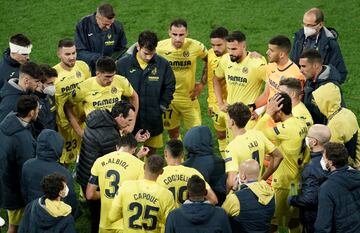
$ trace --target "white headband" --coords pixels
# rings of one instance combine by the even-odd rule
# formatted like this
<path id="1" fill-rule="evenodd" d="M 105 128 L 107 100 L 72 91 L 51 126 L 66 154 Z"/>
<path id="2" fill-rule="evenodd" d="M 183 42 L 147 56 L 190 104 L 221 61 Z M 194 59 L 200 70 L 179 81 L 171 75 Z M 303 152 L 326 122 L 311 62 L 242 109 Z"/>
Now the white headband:
<path id="1" fill-rule="evenodd" d="M 10 52 L 12 53 L 25 54 L 29 54 L 31 53 L 32 45 L 31 43 L 30 45 L 26 47 L 14 44 L 10 42 L 9 41 Z"/>

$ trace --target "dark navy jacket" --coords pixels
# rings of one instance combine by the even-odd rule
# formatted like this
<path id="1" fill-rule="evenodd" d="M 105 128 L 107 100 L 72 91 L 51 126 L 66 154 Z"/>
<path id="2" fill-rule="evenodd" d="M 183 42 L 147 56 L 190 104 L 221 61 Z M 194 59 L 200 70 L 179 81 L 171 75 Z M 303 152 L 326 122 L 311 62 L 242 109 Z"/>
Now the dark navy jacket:
<path id="1" fill-rule="evenodd" d="M 341 52 L 339 45 L 337 41 L 338 35 L 335 29 L 331 28 L 327 28 L 323 27 L 320 31 L 317 44 L 315 48 L 318 50 L 322 58 L 324 65 L 333 65 L 340 73 L 341 78 L 339 83 L 342 84 L 345 80 L 347 75 L 347 71 Z M 300 56 L 303 51 L 303 47 L 306 42 L 303 28 L 296 32 L 295 34 L 291 56 L 292 61 L 299 65 L 299 60 Z"/>
<path id="2" fill-rule="evenodd" d="M 49 214 L 45 208 L 45 204 L 44 197 L 36 199 L 31 202 L 26 206 L 24 214 L 17 233 L 76 233 L 75 226 L 74 218 L 70 215 L 58 217 L 54 217 Z"/>
<path id="3" fill-rule="evenodd" d="M 41 181 L 45 176 L 50 174 L 56 172 L 66 177 L 67 185 L 69 189 L 68 195 L 63 201 L 72 207 L 73 214 L 76 210 L 77 206 L 77 201 L 76 194 L 74 188 L 74 182 L 71 173 L 64 167 L 59 164 L 58 161 L 61 156 L 64 140 L 57 132 L 48 129 L 44 129 L 40 134 L 37 139 L 36 154 L 36 158 L 30 159 L 24 163 L 22 170 L 22 175 L 21 184 L 23 197 L 26 204 L 42 196 L 43 192 L 41 186 Z"/>
<path id="4" fill-rule="evenodd" d="M 300 210 L 300 219 L 302 223 L 309 233 L 314 232 L 314 225 L 316 218 L 317 214 L 318 200 L 318 195 L 320 186 L 326 179 L 326 172 L 321 168 L 320 161 L 322 157 L 322 152 L 315 152 L 311 154 L 311 161 L 305 166 L 303 171 L 301 175 L 302 176 L 301 185 L 301 191 L 299 195 L 291 197 L 290 201 L 290 205 L 298 207 Z"/>
<path id="5" fill-rule="evenodd" d="M 219 201 L 220 206 L 226 197 L 226 177 L 224 160 L 217 156 L 213 152 L 213 143 L 212 136 L 210 130 L 207 126 L 198 126 L 192 128 L 185 134 L 183 142 L 184 142 L 184 146 L 188 153 L 188 159 L 182 164 L 185 166 L 194 168 L 198 170 L 204 177 L 216 194 Z"/>
<path id="6" fill-rule="evenodd" d="M 166 220 L 165 233 L 196 233 L 200 232 L 213 233 L 231 233 L 231 229 L 228 218 L 224 210 L 219 207 L 215 207 L 209 203 L 199 202 L 192 202 L 186 201 L 181 207 L 170 212 Z"/>
<path id="7" fill-rule="evenodd" d="M 1 189 L 2 195 L 2 207 L 6 209 L 15 209 L 25 207 L 25 204 L 21 192 L 21 186 L 22 168 L 24 163 L 35 156 L 35 141 L 28 126 L 24 127 L 20 120 L 16 117 L 16 113 L 10 113 L 0 124 L 0 139 L 1 145 L 0 150 L 1 172 L 2 185 Z"/>
<path id="8" fill-rule="evenodd" d="M 82 187 L 86 187 L 91 174 L 91 169 L 96 159 L 104 155 L 116 150 L 116 145 L 120 137 L 119 130 L 116 122 L 108 110 L 95 110 L 88 115 L 86 119 L 86 128 L 85 128 L 80 151 L 79 162 L 77 166 L 76 178 L 78 182 Z"/>
<path id="9" fill-rule="evenodd" d="M 0 123 L 7 115 L 7 114 L 14 110 L 14 113 L 17 109 L 17 103 L 20 97 L 23 95 L 28 94 L 22 90 L 18 85 L 18 80 L 19 79 L 15 78 L 14 79 L 10 79 L 9 81 L 4 83 L 4 85 L 0 91 Z"/>
<path id="10" fill-rule="evenodd" d="M 114 52 L 119 52 L 115 59 L 120 56 L 121 52 L 124 52 L 127 44 L 127 40 L 125 34 L 124 29 L 122 25 L 119 21 L 115 20 L 114 22 L 108 30 L 104 31 L 101 30 L 96 22 L 95 13 L 94 14 L 83 17 L 76 26 L 75 43 L 77 51 L 77 59 L 85 61 L 91 69 L 94 76 L 95 72 L 95 65 L 98 58 L 102 56 L 114 56 Z"/>
<path id="11" fill-rule="evenodd" d="M 155 54 L 149 62 L 147 67 L 143 71 L 136 58 L 137 49 L 135 49 L 132 55 L 125 56 L 118 61 L 117 66 L 117 73 L 127 78 L 139 97 L 139 110 L 134 131 L 135 133 L 140 129 L 144 129 L 149 131 L 151 136 L 156 136 L 163 132 L 162 114 L 167 108 L 173 98 L 173 94 L 175 90 L 175 76 L 167 60 L 162 57 Z"/>
<path id="12" fill-rule="evenodd" d="M 19 69 L 21 64 L 15 60 L 10 57 L 10 49 L 8 48 L 4 51 L 3 55 L 3 59 L 1 60 L 0 61 L 0 90 L 6 81 L 7 82 L 9 79 L 14 78 L 19 76 Z"/>
<path id="13" fill-rule="evenodd" d="M 55 101 L 54 97 L 43 93 L 35 92 L 35 93 L 39 98 L 40 109 L 39 112 L 37 120 L 34 122 L 35 134 L 36 136 L 40 134 L 43 129 L 48 129 L 57 130 L 56 122 Z"/>
<path id="14" fill-rule="evenodd" d="M 259 203 L 258 198 L 253 192 L 247 185 L 242 185 L 240 190 L 235 193 L 240 203 L 240 213 L 237 217 L 232 217 L 231 220 L 232 232 L 247 233 L 265 233 L 269 232 L 270 223 L 275 211 L 275 196 L 267 205 L 263 205 Z"/>
<path id="15" fill-rule="evenodd" d="M 344 100 L 340 85 L 340 75 L 339 73 L 334 66 L 330 65 L 329 66 L 325 65 L 324 65 L 322 70 L 314 83 L 313 80 L 308 79 L 305 83 L 304 90 L 304 103 L 307 108 L 312 116 L 315 125 L 316 124 L 327 124 L 327 119 L 320 111 L 313 98 L 312 93 L 321 86 L 326 84 L 328 83 L 332 83 L 338 86 L 340 90 L 341 94 L 342 103 L 340 104 L 344 107 L 346 106 Z M 323 93 L 326 94 L 328 93 Z"/>
<path id="16" fill-rule="evenodd" d="M 322 184 L 320 188 L 318 213 L 315 225 L 315 232 L 318 233 L 332 232 L 341 233 L 345 232 L 348 233 L 356 233 L 360 232 L 360 172 L 347 166 L 345 166 L 330 173 L 327 180 Z"/>

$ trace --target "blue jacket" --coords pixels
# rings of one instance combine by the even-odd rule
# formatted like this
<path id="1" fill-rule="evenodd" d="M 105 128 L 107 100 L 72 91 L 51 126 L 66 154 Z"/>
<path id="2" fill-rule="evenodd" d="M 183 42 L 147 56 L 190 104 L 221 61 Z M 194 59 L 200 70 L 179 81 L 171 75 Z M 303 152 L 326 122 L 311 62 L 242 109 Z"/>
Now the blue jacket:
<path id="1" fill-rule="evenodd" d="M 0 123 L 7 115 L 7 114 L 14 110 L 14 113 L 17 109 L 17 103 L 20 97 L 23 95 L 28 94 L 22 90 L 18 85 L 18 78 L 13 78 L 15 79 L 11 79 L 7 82 L 5 82 L 1 90 L 0 91 Z"/>
<path id="2" fill-rule="evenodd" d="M 208 203 L 200 202 L 194 202 L 186 201 L 181 207 L 170 212 L 166 220 L 165 233 L 195 233 L 199 232 L 214 233 L 231 233 L 231 229 L 230 225 L 229 220 L 224 210 L 219 207 L 216 207 Z"/>
<path id="3" fill-rule="evenodd" d="M 76 233 L 75 226 L 74 218 L 70 215 L 58 217 L 54 217 L 49 214 L 45 208 L 45 204 L 44 197 L 33 200 L 27 205 L 25 209 L 24 214 L 19 227 L 18 233 Z"/>
<path id="4" fill-rule="evenodd" d="M 114 52 L 118 52 L 114 58 L 117 59 L 121 54 L 121 52 L 125 52 L 127 41 L 123 26 L 119 21 L 115 20 L 114 22 L 108 30 L 104 31 L 101 30 L 96 22 L 95 13 L 90 15 L 83 17 L 76 26 L 75 43 L 77 51 L 77 59 L 82 60 L 88 64 L 92 71 L 92 74 L 95 75 L 95 65 L 98 58 L 102 56 L 114 56 Z"/>
<path id="5" fill-rule="evenodd" d="M 210 130 L 207 126 L 198 126 L 192 128 L 185 134 L 183 142 L 184 142 L 184 146 L 188 153 L 188 159 L 182 164 L 185 166 L 194 168 L 198 170 L 204 177 L 216 194 L 219 201 L 220 206 L 226 197 L 226 181 L 225 164 L 223 159 L 215 155 L 213 151 L 213 143 L 212 136 Z"/>
<path id="6" fill-rule="evenodd" d="M 345 166 L 330 173 L 327 180 L 320 186 L 318 213 L 315 225 L 315 233 L 328 233 L 332 232 L 341 233 L 360 233 L 360 172 L 347 166 Z"/>
<path id="7" fill-rule="evenodd" d="M 323 60 L 323 65 L 333 65 L 340 73 L 341 78 L 339 83 L 342 84 L 345 80 L 347 75 L 347 71 L 342 55 L 339 45 L 337 41 L 338 35 L 335 29 L 323 27 L 320 31 L 317 44 L 315 48 L 318 50 Z M 306 42 L 303 28 L 296 32 L 295 35 L 291 55 L 291 60 L 299 65 L 299 60 L 300 56 L 303 51 L 303 47 Z"/>
<path id="8" fill-rule="evenodd" d="M 29 129 L 29 126 L 24 126 L 17 117 L 15 113 L 10 113 L 0 124 L 0 137 L 1 147 L 0 152 L 1 170 L 1 175 L 2 185 L 1 189 L 2 195 L 2 207 L 6 209 L 15 209 L 25 207 L 25 204 L 21 192 L 21 188 L 22 166 L 27 160 L 33 158 L 35 154 L 35 141 Z"/>
<path id="9" fill-rule="evenodd" d="M 19 73 L 19 68 L 21 64 L 15 60 L 10 57 L 10 49 L 8 48 L 4 51 L 3 55 L 3 59 L 1 60 L 0 61 L 0 89 L 1 89 L 5 82 L 12 78 L 18 77 Z"/>
<path id="10" fill-rule="evenodd" d="M 117 73 L 127 78 L 134 89 L 139 96 L 139 110 L 134 131 L 135 133 L 140 129 L 144 129 L 150 132 L 151 136 L 155 136 L 161 134 L 163 131 L 162 114 L 167 108 L 173 98 L 173 94 L 175 90 L 175 76 L 167 60 L 162 57 L 155 54 L 148 64 L 145 70 L 142 70 L 136 58 L 137 49 L 134 49 L 133 54 L 121 58 L 117 63 Z"/>
<path id="11" fill-rule="evenodd" d="M 77 199 L 76 194 L 74 188 L 74 182 L 71 173 L 64 167 L 59 164 L 58 161 L 61 156 L 62 150 L 64 144 L 64 140 L 57 132 L 48 129 L 44 129 L 40 134 L 37 139 L 36 154 L 35 158 L 30 159 L 24 163 L 22 170 L 22 175 L 21 184 L 23 197 L 26 204 L 44 195 L 41 186 L 41 182 L 44 177 L 52 173 L 56 172 L 66 177 L 67 185 L 69 189 L 69 194 L 63 201 L 72 207 L 73 214 L 77 208 Z"/>
<path id="12" fill-rule="evenodd" d="M 312 93 L 321 86 L 324 85 L 328 83 L 332 83 L 338 86 L 340 90 L 341 96 L 341 106 L 346 107 L 345 103 L 341 89 L 340 84 L 340 77 L 339 73 L 334 66 L 330 65 L 329 66 L 325 65 L 324 65 L 321 72 L 314 83 L 311 79 L 306 80 L 304 88 L 304 103 L 311 115 L 315 124 L 327 124 L 327 118 L 320 111 L 318 107 L 315 103 Z M 324 93 L 327 94 L 329 93 Z"/>
<path id="13" fill-rule="evenodd" d="M 301 185 L 301 191 L 299 195 L 291 197 L 290 201 L 290 205 L 298 207 L 300 210 L 300 219 L 302 223 L 307 229 L 309 233 L 314 231 L 314 225 L 316 218 L 317 214 L 318 200 L 318 195 L 320 186 L 326 179 L 326 172 L 321 168 L 320 161 L 322 157 L 322 152 L 315 152 L 311 154 L 311 161 L 305 166 L 301 175 L 302 176 Z"/>
<path id="14" fill-rule="evenodd" d="M 34 123 L 34 129 L 36 137 L 40 134 L 43 129 L 48 129 L 57 130 L 56 119 L 55 105 L 55 101 L 54 97 L 43 93 L 35 92 L 35 93 L 39 98 L 39 100 L 40 108 L 37 120 Z"/>

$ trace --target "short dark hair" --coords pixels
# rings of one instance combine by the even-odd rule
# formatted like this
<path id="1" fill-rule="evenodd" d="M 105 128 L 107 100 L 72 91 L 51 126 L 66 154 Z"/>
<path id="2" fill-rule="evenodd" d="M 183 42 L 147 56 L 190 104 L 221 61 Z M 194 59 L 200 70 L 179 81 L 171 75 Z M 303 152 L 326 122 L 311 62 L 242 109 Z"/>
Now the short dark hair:
<path id="1" fill-rule="evenodd" d="M 170 30 L 172 26 L 177 27 L 185 27 L 187 30 L 187 22 L 183 19 L 180 18 L 178 19 L 173 20 L 170 24 Z"/>
<path id="2" fill-rule="evenodd" d="M 269 40 L 269 44 L 274 45 L 275 45 L 281 49 L 283 51 L 287 53 L 289 53 L 291 50 L 291 42 L 289 38 L 283 35 L 279 35 L 274 37 Z"/>
<path id="3" fill-rule="evenodd" d="M 249 107 L 246 105 L 240 102 L 238 102 L 233 104 L 228 107 L 228 114 L 231 119 L 234 120 L 235 124 L 238 128 L 244 128 L 248 122 L 251 117 L 251 113 Z"/>
<path id="4" fill-rule="evenodd" d="M 283 85 L 295 92 L 298 96 L 302 94 L 302 87 L 301 83 L 298 79 L 294 78 L 285 78 L 280 80 L 279 85 L 281 86 Z"/>
<path id="5" fill-rule="evenodd" d="M 39 98 L 35 95 L 21 95 L 17 103 L 17 116 L 22 118 L 28 116 L 28 114 L 31 112 L 29 111 L 35 110 L 38 106 L 39 102 Z"/>
<path id="6" fill-rule="evenodd" d="M 191 196 L 195 196 L 199 197 L 202 196 L 206 196 L 207 193 L 205 181 L 197 175 L 192 175 L 189 179 L 187 183 L 187 189 L 190 197 Z"/>
<path id="7" fill-rule="evenodd" d="M 120 137 L 120 138 L 117 145 L 120 147 L 124 147 L 135 148 L 137 147 L 137 142 L 134 135 L 130 133 L 126 134 Z"/>
<path id="8" fill-rule="evenodd" d="M 14 44 L 21 46 L 24 46 L 25 47 L 30 45 L 31 43 L 30 39 L 25 36 L 26 35 L 21 34 L 17 34 L 12 36 L 11 36 L 9 41 Z"/>
<path id="9" fill-rule="evenodd" d="M 165 162 L 164 158 L 156 154 L 155 154 L 148 156 L 145 162 L 145 166 L 149 172 L 150 172 L 153 174 L 159 174 L 162 172 L 164 165 L 165 167 Z"/>
<path id="10" fill-rule="evenodd" d="M 124 118 L 128 117 L 130 110 L 133 110 L 135 113 L 135 108 L 132 104 L 127 101 L 124 101 L 122 100 L 118 102 L 112 107 L 111 114 L 111 116 L 114 118 L 118 117 L 121 113 Z"/>
<path id="11" fill-rule="evenodd" d="M 210 34 L 210 38 L 220 38 L 225 39 L 228 35 L 229 34 L 227 29 L 224 27 L 218 27 L 214 29 Z"/>
<path id="12" fill-rule="evenodd" d="M 68 47 L 72 47 L 76 45 L 75 44 L 74 40 L 67 38 L 63 38 L 65 39 L 61 39 L 58 43 L 58 48 Z"/>
<path id="13" fill-rule="evenodd" d="M 116 64 L 114 60 L 111 57 L 103 56 L 96 61 L 96 71 L 103 73 L 111 73 L 116 71 Z"/>
<path id="14" fill-rule="evenodd" d="M 300 60 L 301 58 L 305 58 L 307 59 L 309 63 L 313 64 L 314 63 L 318 63 L 322 64 L 323 63 L 322 58 L 319 52 L 315 49 L 305 49 L 300 56 Z"/>
<path id="15" fill-rule="evenodd" d="M 66 183 L 66 178 L 62 175 L 58 173 L 54 172 L 54 173 L 48 175 L 43 178 L 41 182 L 42 189 L 46 198 L 51 200 L 55 200 L 59 195 L 59 192 L 65 188 L 64 183 Z"/>
<path id="16" fill-rule="evenodd" d="M 156 34 L 156 33 L 149 31 L 145 31 L 141 32 L 138 38 L 138 43 L 141 48 L 145 48 L 151 51 L 153 51 L 156 49 L 158 42 L 158 38 Z"/>
<path id="17" fill-rule="evenodd" d="M 53 77 L 57 77 L 58 75 L 56 69 L 55 69 L 47 64 L 40 64 L 39 67 L 42 72 L 42 77 L 41 82 L 43 83 L 48 79 Z"/>
<path id="18" fill-rule="evenodd" d="M 288 94 L 280 92 L 281 93 L 276 94 L 276 95 L 281 97 L 282 99 L 282 101 L 280 101 L 279 106 L 282 105 L 283 105 L 281 109 L 282 112 L 286 115 L 290 115 L 292 112 L 292 104 L 290 96 Z"/>
<path id="19" fill-rule="evenodd" d="M 324 152 L 327 159 L 331 161 L 334 167 L 339 168 L 344 166 L 348 164 L 348 156 L 349 158 L 348 152 L 346 148 L 343 144 L 339 143 L 338 143 L 329 142 L 324 145 Z"/>
<path id="20" fill-rule="evenodd" d="M 113 19 L 115 17 L 115 13 L 113 8 L 111 4 L 105 3 L 101 5 L 97 8 L 97 13 L 101 14 L 100 15 L 109 19 Z"/>
<path id="21" fill-rule="evenodd" d="M 324 15 L 323 11 L 322 11 L 318 8 L 312 8 L 305 13 L 309 14 L 310 13 L 315 15 L 316 20 L 314 21 L 317 23 L 323 22 L 324 20 Z"/>
<path id="22" fill-rule="evenodd" d="M 171 154 L 170 156 L 174 158 L 178 158 L 183 155 L 184 149 L 182 141 L 177 139 L 172 139 L 167 142 L 166 143 L 165 149 L 169 150 L 170 154 Z"/>
<path id="23" fill-rule="evenodd" d="M 240 31 L 235 31 L 231 32 L 226 38 L 226 41 L 229 42 L 235 42 L 233 41 L 241 42 L 246 41 L 246 37 L 244 33 Z"/>
<path id="24" fill-rule="evenodd" d="M 42 77 L 42 72 L 40 68 L 36 63 L 29 61 L 20 66 L 20 68 L 19 72 L 25 74 L 29 75 L 30 76 L 34 79 L 41 79 Z M 21 79 L 21 74 L 20 77 Z"/>

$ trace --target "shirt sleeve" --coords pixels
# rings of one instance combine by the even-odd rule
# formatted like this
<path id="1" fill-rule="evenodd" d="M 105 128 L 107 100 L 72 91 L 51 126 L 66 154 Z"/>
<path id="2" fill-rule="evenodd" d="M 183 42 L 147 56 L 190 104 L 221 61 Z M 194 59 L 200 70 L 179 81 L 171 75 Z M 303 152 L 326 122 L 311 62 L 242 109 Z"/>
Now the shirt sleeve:
<path id="1" fill-rule="evenodd" d="M 131 85 L 127 79 L 123 77 L 122 76 L 121 80 L 124 90 L 123 95 L 126 96 L 132 96 L 134 91 L 133 87 Z"/>
<path id="2" fill-rule="evenodd" d="M 196 56 L 202 59 L 206 57 L 208 53 L 208 52 L 204 44 L 200 42 L 197 42 L 199 47 L 198 50 L 198 56 Z"/>
<path id="3" fill-rule="evenodd" d="M 225 152 L 225 169 L 226 173 L 231 172 L 238 172 L 238 163 L 237 156 L 235 152 L 237 151 L 235 149 L 234 151 L 233 144 L 231 143 L 226 147 Z"/>
<path id="4" fill-rule="evenodd" d="M 225 73 L 224 69 L 225 65 L 225 56 L 226 58 L 225 54 L 220 60 L 218 66 L 216 67 L 214 71 L 214 75 L 218 78 L 222 79 L 225 78 Z"/>
<path id="5" fill-rule="evenodd" d="M 226 199 L 223 204 L 222 207 L 229 216 L 234 217 L 239 215 L 240 213 L 240 203 L 238 199 L 235 194 L 231 193 L 227 195 Z"/>

